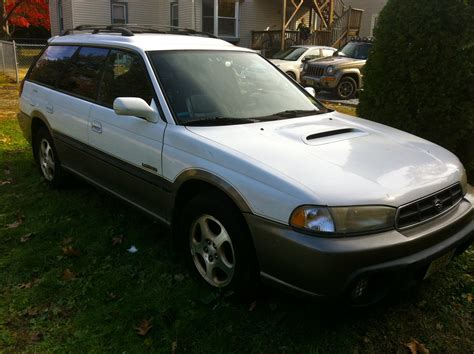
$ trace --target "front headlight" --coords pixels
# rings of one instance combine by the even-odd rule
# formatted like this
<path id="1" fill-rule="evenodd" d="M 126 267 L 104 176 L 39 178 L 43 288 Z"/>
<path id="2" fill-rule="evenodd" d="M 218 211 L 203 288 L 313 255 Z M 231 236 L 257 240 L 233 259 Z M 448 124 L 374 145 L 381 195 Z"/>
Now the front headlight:
<path id="1" fill-rule="evenodd" d="M 292 214 L 290 220 L 290 226 L 312 232 L 338 234 L 342 235 L 355 234 L 385 230 L 394 228 L 395 222 L 396 208 L 381 206 L 330 207 L 303 206 L 296 209 Z"/>
<path id="2" fill-rule="evenodd" d="M 303 206 L 296 209 L 292 214 L 290 220 L 290 225 L 300 229 L 304 229 L 309 231 L 330 233 L 331 232 L 335 232 L 335 227 L 334 222 L 328 208 L 324 207 L 307 206 Z"/>
<path id="3" fill-rule="evenodd" d="M 332 75 L 334 72 L 334 67 L 332 66 L 328 66 L 326 70 L 327 74 Z"/>

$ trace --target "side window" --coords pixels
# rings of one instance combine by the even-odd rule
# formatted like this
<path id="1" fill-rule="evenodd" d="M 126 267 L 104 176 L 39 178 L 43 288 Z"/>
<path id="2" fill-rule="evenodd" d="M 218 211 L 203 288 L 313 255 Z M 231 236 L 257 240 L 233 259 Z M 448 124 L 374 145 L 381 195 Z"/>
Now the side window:
<path id="1" fill-rule="evenodd" d="M 63 72 L 57 86 L 57 88 L 79 96 L 91 99 L 95 99 L 97 96 L 97 90 L 98 84 L 104 63 L 110 49 L 89 47 L 82 47 L 67 72 Z"/>
<path id="2" fill-rule="evenodd" d="M 144 66 L 142 60 L 137 54 L 116 50 L 111 50 L 104 71 L 103 79 L 100 86 L 99 95 L 99 102 L 107 106 L 112 107 L 114 100 L 118 97 L 138 97 L 144 99 L 149 105 L 153 97 L 153 90 L 151 86 Z"/>
<path id="3" fill-rule="evenodd" d="M 54 86 L 58 77 L 66 71 L 70 65 L 72 56 L 74 55 L 78 48 L 77 46 L 49 46 L 44 52 L 35 65 L 29 74 L 28 79 L 48 86 Z"/>
<path id="4" fill-rule="evenodd" d="M 335 53 L 334 52 L 333 50 L 323 49 L 322 52 L 323 52 L 323 56 L 326 57 L 331 56 Z"/>
<path id="5" fill-rule="evenodd" d="M 306 58 L 313 59 L 321 57 L 321 54 L 320 49 L 312 49 L 307 52 L 305 56 Z"/>

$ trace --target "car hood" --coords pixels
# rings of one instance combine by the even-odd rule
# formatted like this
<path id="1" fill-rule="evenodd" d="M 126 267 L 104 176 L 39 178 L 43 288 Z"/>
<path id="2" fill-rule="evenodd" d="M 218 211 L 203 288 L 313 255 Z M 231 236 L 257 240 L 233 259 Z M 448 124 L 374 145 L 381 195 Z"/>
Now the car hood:
<path id="1" fill-rule="evenodd" d="M 277 66 L 284 66 L 297 64 L 297 61 L 291 61 L 276 59 L 271 59 L 270 62 Z"/>
<path id="2" fill-rule="evenodd" d="M 213 127 L 187 127 L 190 131 L 214 142 L 213 146 L 219 144 L 234 151 L 234 156 L 249 161 L 260 168 L 287 176 L 288 183 L 297 183 L 312 193 L 308 202 L 334 206 L 345 205 L 383 204 L 397 207 L 430 194 L 459 181 L 463 168 L 458 159 L 450 152 L 432 143 L 401 131 L 372 122 L 333 112 L 315 116 L 260 123 Z M 272 186 L 283 190 L 286 186 Z M 243 171 L 249 175 L 253 172 Z"/>
<path id="3" fill-rule="evenodd" d="M 311 66 L 312 65 L 325 66 L 331 65 L 335 66 L 356 65 L 363 65 L 365 64 L 366 60 L 355 59 L 346 57 L 338 56 L 334 57 L 327 57 L 310 61 Z"/>

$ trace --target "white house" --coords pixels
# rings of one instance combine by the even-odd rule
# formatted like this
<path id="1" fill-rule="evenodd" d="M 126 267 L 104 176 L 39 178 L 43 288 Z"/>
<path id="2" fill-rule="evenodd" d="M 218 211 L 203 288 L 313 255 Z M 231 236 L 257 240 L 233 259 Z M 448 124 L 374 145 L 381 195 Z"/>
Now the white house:
<path id="1" fill-rule="evenodd" d="M 281 28 L 282 19 L 281 8 L 281 1 L 274 0 L 123 0 L 50 0 L 51 31 L 54 36 L 66 29 L 70 29 L 83 24 L 90 24 L 99 25 L 129 23 L 184 27 L 212 33 L 227 40 L 238 43 L 243 46 L 251 46 L 251 30 L 264 30 L 268 28 L 276 29 Z"/>

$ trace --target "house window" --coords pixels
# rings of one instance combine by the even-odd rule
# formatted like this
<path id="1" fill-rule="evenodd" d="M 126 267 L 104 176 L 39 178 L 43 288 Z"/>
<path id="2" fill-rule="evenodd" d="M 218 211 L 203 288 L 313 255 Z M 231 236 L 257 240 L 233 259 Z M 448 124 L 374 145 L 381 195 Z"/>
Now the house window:
<path id="1" fill-rule="evenodd" d="M 177 1 L 175 2 L 170 3 L 170 25 L 174 27 L 178 27 L 179 25 L 179 6 Z"/>
<path id="2" fill-rule="evenodd" d="M 239 36 L 239 30 L 238 26 L 239 18 L 239 2 L 234 0 L 203 0 L 202 4 L 203 22 L 203 31 L 213 34 L 220 37 L 235 38 Z"/>
<path id="3" fill-rule="evenodd" d="M 128 9 L 127 4 L 123 3 L 112 3 L 112 24 L 123 24 L 127 23 L 128 15 Z"/>
<path id="4" fill-rule="evenodd" d="M 57 7 L 58 15 L 59 31 L 62 32 L 63 32 L 64 28 L 63 8 L 62 4 L 62 0 L 58 0 Z"/>
<path id="5" fill-rule="evenodd" d="M 374 35 L 374 29 L 376 28 L 378 20 L 379 15 L 377 14 L 373 14 L 372 17 L 371 25 L 370 36 L 373 37 Z"/>

